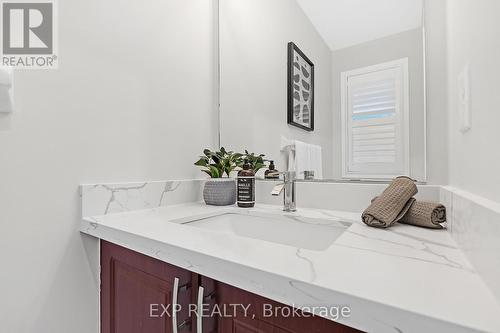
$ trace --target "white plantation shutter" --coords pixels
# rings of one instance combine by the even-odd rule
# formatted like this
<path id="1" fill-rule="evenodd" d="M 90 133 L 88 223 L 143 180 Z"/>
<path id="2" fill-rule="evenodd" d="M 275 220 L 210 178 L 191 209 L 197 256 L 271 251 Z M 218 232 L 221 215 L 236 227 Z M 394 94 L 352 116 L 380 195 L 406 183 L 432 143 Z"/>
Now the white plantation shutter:
<path id="1" fill-rule="evenodd" d="M 409 173 L 408 148 L 409 135 L 408 102 L 408 81 L 407 58 L 395 61 L 342 73 L 342 124 L 343 158 L 343 178 L 388 178 Z"/>

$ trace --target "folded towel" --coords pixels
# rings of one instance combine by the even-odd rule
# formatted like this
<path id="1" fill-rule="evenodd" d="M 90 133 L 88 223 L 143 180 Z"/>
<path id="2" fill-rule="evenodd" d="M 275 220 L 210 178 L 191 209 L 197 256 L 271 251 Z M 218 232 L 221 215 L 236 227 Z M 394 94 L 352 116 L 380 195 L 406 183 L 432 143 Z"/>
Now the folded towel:
<path id="1" fill-rule="evenodd" d="M 416 200 L 412 197 L 419 191 L 411 178 L 402 176 L 395 178 L 379 197 L 376 198 L 367 209 L 363 212 L 362 217 L 363 222 L 368 225 L 374 227 L 385 228 L 389 227 L 401 219 L 406 213 L 414 202 Z"/>
<path id="2" fill-rule="evenodd" d="M 281 146 L 280 151 L 285 154 L 285 160 L 286 166 L 284 171 L 296 171 L 295 166 L 295 145 L 293 140 L 290 140 L 281 135 Z"/>
<path id="3" fill-rule="evenodd" d="M 440 203 L 420 201 L 415 201 L 408 211 L 399 222 L 427 228 L 442 229 L 443 227 L 440 223 L 446 222 L 446 208 Z"/>
<path id="4" fill-rule="evenodd" d="M 440 224 L 446 222 L 446 210 L 445 206 L 439 203 L 422 201 L 415 200 L 404 216 L 398 221 L 401 223 L 409 224 L 422 227 L 437 229 L 441 229 L 444 227 Z M 374 202 L 378 197 L 374 197 L 371 202 Z"/>
<path id="5" fill-rule="evenodd" d="M 295 153 L 295 170 L 297 173 L 297 177 L 304 180 L 304 171 L 314 171 L 315 178 L 322 179 L 322 151 L 321 146 L 310 144 L 296 140 L 294 141 Z"/>

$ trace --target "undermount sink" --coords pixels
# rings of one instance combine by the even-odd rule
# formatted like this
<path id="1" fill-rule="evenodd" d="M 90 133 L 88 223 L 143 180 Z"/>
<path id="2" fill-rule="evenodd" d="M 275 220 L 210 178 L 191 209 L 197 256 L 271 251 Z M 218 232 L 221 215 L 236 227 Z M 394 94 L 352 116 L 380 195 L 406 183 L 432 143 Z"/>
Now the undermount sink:
<path id="1" fill-rule="evenodd" d="M 350 225 L 350 223 L 323 219 L 317 219 L 300 217 L 292 215 L 250 214 L 246 213 L 242 214 L 230 212 L 208 217 L 197 218 L 183 223 L 190 226 L 205 229 L 232 234 L 243 237 L 262 240 L 300 248 L 319 251 L 327 249 Z"/>

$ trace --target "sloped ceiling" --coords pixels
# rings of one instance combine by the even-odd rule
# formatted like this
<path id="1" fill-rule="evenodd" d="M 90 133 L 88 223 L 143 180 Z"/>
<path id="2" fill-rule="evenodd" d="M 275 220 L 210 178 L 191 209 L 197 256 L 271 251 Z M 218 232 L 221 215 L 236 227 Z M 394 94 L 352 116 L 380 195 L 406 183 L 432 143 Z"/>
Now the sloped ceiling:
<path id="1" fill-rule="evenodd" d="M 405 31 L 421 27 L 423 7 L 422 0 L 296 0 L 317 30 L 332 50 L 340 49 Z"/>

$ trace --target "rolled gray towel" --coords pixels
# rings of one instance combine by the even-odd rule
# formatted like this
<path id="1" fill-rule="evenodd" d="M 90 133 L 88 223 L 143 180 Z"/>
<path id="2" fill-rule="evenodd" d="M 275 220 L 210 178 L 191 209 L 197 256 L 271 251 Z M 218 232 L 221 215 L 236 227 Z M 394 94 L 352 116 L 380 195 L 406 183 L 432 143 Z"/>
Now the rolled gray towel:
<path id="1" fill-rule="evenodd" d="M 412 179 L 408 177 L 402 176 L 393 180 L 389 186 L 385 189 L 381 195 L 376 198 L 366 210 L 362 213 L 362 219 L 364 223 L 372 227 L 385 228 L 389 227 L 398 221 L 404 216 L 415 200 L 413 197 L 418 191 L 417 187 Z"/>
<path id="2" fill-rule="evenodd" d="M 441 229 L 444 227 L 440 224 L 446 222 L 446 208 L 442 204 L 434 202 L 419 201 L 415 201 L 412 205 L 408 211 L 399 222 L 402 223 L 423 227 L 437 229 Z"/>
<path id="3" fill-rule="evenodd" d="M 444 227 L 441 224 L 446 222 L 446 210 L 445 206 L 441 204 L 436 202 L 432 202 L 422 201 L 415 200 L 404 216 L 397 222 L 407 224 L 428 228 L 441 229 Z M 373 202 L 378 198 L 374 197 L 371 202 Z"/>

